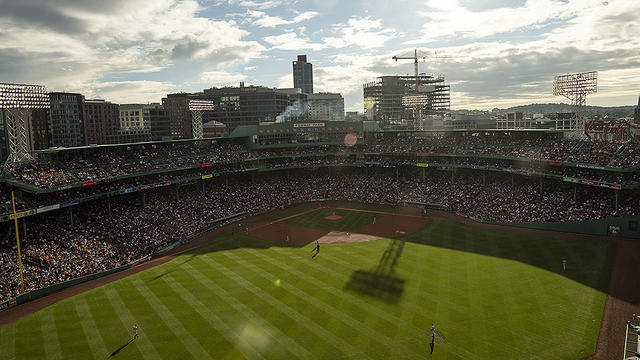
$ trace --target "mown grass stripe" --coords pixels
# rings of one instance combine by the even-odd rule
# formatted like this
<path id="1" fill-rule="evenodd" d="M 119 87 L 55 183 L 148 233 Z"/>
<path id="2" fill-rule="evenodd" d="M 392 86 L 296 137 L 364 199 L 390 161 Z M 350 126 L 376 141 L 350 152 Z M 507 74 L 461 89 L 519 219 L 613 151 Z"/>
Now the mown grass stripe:
<path id="1" fill-rule="evenodd" d="M 285 311 L 300 324 L 304 326 L 311 331 L 316 334 L 317 337 L 326 339 L 331 343 L 335 344 L 340 351 L 346 351 L 350 353 L 357 354 L 358 359 L 370 359 L 363 351 L 355 347 L 348 342 L 332 333 L 287 304 L 279 300 L 253 284 L 243 277 L 238 275 L 231 269 L 221 263 L 217 263 L 208 257 L 202 257 L 201 259 L 222 272 L 226 276 L 235 280 L 239 286 L 242 286 L 263 299 L 272 305 Z"/>
<path id="2" fill-rule="evenodd" d="M 312 358 L 312 354 L 285 333 L 265 319 L 251 308 L 242 302 L 242 299 L 238 299 L 204 275 L 199 269 L 190 266 L 191 270 L 187 273 L 191 276 L 201 285 L 219 295 L 219 299 L 224 302 L 235 311 L 245 315 L 259 326 L 268 329 L 273 339 L 280 344 L 286 349 L 294 354 L 296 358 Z M 253 354 L 256 358 L 260 357 L 259 353 Z M 228 327 L 227 332 L 232 333 Z M 229 342 L 234 342 L 232 337 Z M 230 299 L 234 299 L 233 303 Z M 186 291 L 189 290 L 182 288 Z"/>
<path id="3" fill-rule="evenodd" d="M 32 316 L 21 319 L 16 323 L 15 346 L 17 359 L 38 359 L 46 356 L 44 347 L 43 346 L 44 339 L 39 322 L 39 314 L 37 313 Z M 51 311 L 50 309 L 46 311 Z"/>
<path id="4" fill-rule="evenodd" d="M 100 340 L 106 348 L 104 353 L 93 353 L 93 356 L 101 359 L 110 354 L 121 346 L 123 342 L 123 334 L 121 322 L 116 312 L 104 293 L 104 288 L 98 288 L 90 291 L 78 297 L 83 299 L 86 305 L 86 310 L 95 326 Z"/>
<path id="5" fill-rule="evenodd" d="M 171 359 L 178 357 L 183 357 L 185 353 L 182 342 L 176 340 L 171 330 L 160 314 L 156 311 L 148 300 L 146 294 L 140 291 L 132 282 L 134 278 L 143 276 L 140 274 L 129 278 L 115 286 L 116 290 L 125 304 L 132 314 L 135 314 L 135 322 L 139 327 L 139 339 L 144 339 L 150 341 L 154 346 L 157 352 L 161 354 L 165 358 Z M 131 324 L 129 324 L 127 334 L 133 334 Z"/>
<path id="6" fill-rule="evenodd" d="M 315 281 L 320 281 L 325 282 L 325 280 L 315 275 L 317 274 L 330 275 L 346 285 L 350 275 L 346 273 L 335 271 L 336 266 L 323 266 L 313 261 L 308 262 L 284 252 L 284 249 L 274 248 L 272 250 L 285 257 L 289 262 L 294 261 L 303 265 L 308 268 L 312 268 L 317 271 L 308 272 L 304 274 L 307 277 L 313 277 Z M 341 259 L 345 256 L 353 258 L 358 255 L 359 251 L 349 251 L 343 252 L 338 245 L 330 251 L 325 251 L 322 255 L 323 259 L 331 261 L 342 267 L 355 270 L 357 269 L 353 262 L 347 262 Z M 368 302 L 359 298 L 353 297 L 349 300 L 364 308 L 375 306 L 381 311 L 372 312 L 373 315 L 378 316 L 387 321 L 396 323 L 400 319 L 385 311 L 388 310 L 382 301 L 372 301 Z M 279 263 L 288 271 L 292 273 L 303 274 L 293 267 L 288 265 L 278 260 L 281 257 L 273 257 L 270 259 Z M 415 313 L 424 311 L 420 307 L 409 304 L 403 303 L 403 308 L 409 306 L 409 310 Z M 337 294 L 345 290 L 333 287 Z M 417 332 L 425 331 L 415 326 L 413 329 Z M 337 249 L 340 255 L 330 254 Z M 365 260 L 370 260 L 370 258 L 365 258 Z"/>
<path id="7" fill-rule="evenodd" d="M 282 288 L 293 294 L 304 302 L 309 302 L 311 305 L 331 315 L 343 323 L 358 330 L 361 334 L 368 336 L 370 339 L 383 344 L 388 348 L 392 348 L 398 345 L 398 342 L 392 337 L 380 332 L 361 321 L 344 312 L 339 309 L 327 304 L 321 300 L 315 295 L 304 291 L 294 286 L 287 286 Z M 258 275 L 267 281 L 271 281 L 278 276 L 267 270 L 258 267 L 245 259 L 230 252 L 222 252 L 222 255 L 229 257 L 246 268 L 251 269 Z M 266 255 L 259 251 L 250 251 L 249 253 L 284 270 L 284 273 L 292 274 L 302 279 L 309 278 L 296 269 L 286 265 Z M 348 296 L 342 291 L 323 281 L 322 286 L 316 284 L 315 288 L 319 291 L 346 302 L 351 303 L 352 297 Z M 309 299 L 315 299 L 312 303 Z"/>
<path id="8" fill-rule="evenodd" d="M 42 311 L 38 313 L 38 317 L 40 321 L 41 329 L 42 333 L 45 334 L 44 339 L 43 345 L 47 359 L 61 359 L 63 358 L 59 340 L 58 335 L 58 331 L 56 328 L 56 321 L 54 318 L 54 312 L 50 309 L 47 311 Z"/>
<path id="9" fill-rule="evenodd" d="M 242 338 L 230 327 L 226 325 L 226 321 L 218 316 L 199 300 L 196 297 L 192 292 L 183 286 L 169 275 L 164 277 L 163 280 L 167 285 L 173 288 L 176 293 L 180 296 L 184 303 L 190 306 L 214 329 L 232 346 L 238 341 L 239 345 L 236 349 L 242 352 L 247 356 L 253 359 L 264 359 L 264 357 L 249 343 Z"/>
<path id="10" fill-rule="evenodd" d="M 16 360 L 15 347 L 15 326 L 8 325 L 0 329 L 0 349 L 2 349 L 0 355 L 2 359 L 11 360 Z"/>
<path id="11" fill-rule="evenodd" d="M 190 268 L 188 273 L 217 291 L 221 291 L 223 295 L 228 295 L 230 299 L 234 299 L 235 301 L 232 307 L 234 311 L 239 311 L 250 306 L 244 304 L 251 304 L 256 308 L 255 312 L 266 321 L 271 323 L 274 328 L 279 329 L 279 326 L 284 328 L 277 331 L 286 333 L 288 337 L 295 336 L 297 342 L 302 342 L 301 346 L 307 350 L 298 352 L 304 354 L 308 351 L 313 353 L 312 358 L 318 358 L 319 354 L 314 351 L 331 351 L 334 355 L 340 350 L 327 339 L 319 337 L 311 337 L 308 329 L 304 328 L 304 324 L 300 324 L 297 317 L 293 316 L 290 312 L 264 299 L 260 294 L 256 294 L 243 287 L 239 287 L 244 291 L 238 293 L 238 285 L 236 281 L 225 276 L 219 269 L 213 268 L 203 261 L 199 264 L 189 265 Z M 207 274 L 205 274 L 201 268 L 206 268 Z M 215 283 L 208 278 L 216 278 Z M 222 287 L 232 287 L 228 291 Z M 335 359 L 335 355 L 330 357 Z M 269 281 L 269 286 L 272 286 Z"/>
<path id="12" fill-rule="evenodd" d="M 176 304 L 165 305 L 158 297 L 138 276 L 133 279 L 132 282 L 143 295 L 152 307 L 149 309 L 155 311 L 159 316 L 167 325 L 170 330 L 175 336 L 176 339 L 182 342 L 186 351 L 195 359 L 205 359 L 210 357 L 208 353 L 196 339 L 191 334 L 185 327 L 183 323 L 173 313 L 171 307 Z"/>
<path id="13" fill-rule="evenodd" d="M 73 302 L 76 310 L 80 318 L 80 324 L 86 336 L 93 355 L 94 359 L 104 359 L 104 354 L 108 354 L 108 351 L 104 341 L 96 325 L 92 314 L 89 309 L 89 306 L 86 300 L 86 296 L 78 296 L 73 298 Z"/>
<path id="14" fill-rule="evenodd" d="M 122 299 L 118 291 L 116 291 L 115 286 L 105 287 L 104 294 L 117 314 L 123 329 L 127 331 L 131 325 L 138 322 L 135 317 L 131 312 Z M 162 358 L 148 337 L 144 336 L 140 336 L 136 341 L 135 351 L 139 351 L 141 356 L 146 359 L 160 359 Z"/>
<path id="15" fill-rule="evenodd" d="M 335 277 L 343 279 L 344 284 L 348 279 L 348 275 L 335 271 L 336 266 L 323 266 L 312 261 L 306 262 L 295 256 L 290 256 L 290 254 L 283 254 L 287 260 L 303 263 L 308 267 L 316 268 L 318 271 L 306 273 L 306 276 L 316 276 L 313 274 L 323 274 L 326 278 L 326 275 L 330 274 Z M 424 307 L 421 306 L 423 298 L 420 296 L 413 302 L 403 301 L 402 307 L 413 316 L 424 313 Z M 361 251 L 353 251 L 341 246 L 332 246 L 332 251 L 336 250 L 347 258 L 360 257 L 364 256 Z M 402 318 L 393 315 L 387 312 L 384 308 L 380 307 L 380 312 L 369 312 L 374 316 L 379 316 L 390 322 L 395 323 L 402 321 Z M 411 336 L 414 334 L 423 334 L 426 329 L 431 325 L 426 323 L 424 329 L 414 325 L 405 323 L 405 328 L 410 325 L 413 330 L 408 330 L 403 336 Z M 429 300 L 434 301 L 442 306 L 443 310 L 452 309 L 452 305 L 448 302 L 447 297 L 429 297 Z M 332 254 L 328 255 L 329 251 L 323 252 L 323 258 L 329 257 L 331 260 L 344 266 L 348 266 L 354 263 L 346 262 L 340 258 L 343 258 Z M 382 303 L 378 301 L 367 302 L 354 297 L 349 300 L 365 308 L 372 306 L 372 303 Z M 454 352 L 459 352 L 461 355 L 474 357 L 473 353 L 468 353 L 466 349 L 458 347 Z M 300 272 L 295 268 L 282 264 L 287 271 L 293 273 Z M 445 291 L 452 291 L 451 286 L 444 283 L 438 285 Z M 444 265 L 455 268 L 456 264 L 449 261 L 444 261 Z M 282 252 L 287 250 L 273 247 L 273 251 Z M 335 288 L 337 297 L 344 290 Z M 523 351 L 514 348 L 516 353 L 524 353 Z M 447 256 L 452 256 L 454 252 L 446 252 Z M 272 261 L 279 261 L 278 258 L 274 257 Z M 315 278 L 319 281 L 324 281 L 320 278 Z M 365 257 L 365 261 L 369 259 L 369 257 Z M 248 251 L 246 249 L 238 249 Z"/>
<path id="16" fill-rule="evenodd" d="M 89 346 L 87 337 L 79 325 L 80 319 L 71 300 L 67 299 L 53 306 L 53 312 L 58 339 L 62 353 L 62 357 L 66 359 L 71 357 L 78 353 L 89 352 Z"/>

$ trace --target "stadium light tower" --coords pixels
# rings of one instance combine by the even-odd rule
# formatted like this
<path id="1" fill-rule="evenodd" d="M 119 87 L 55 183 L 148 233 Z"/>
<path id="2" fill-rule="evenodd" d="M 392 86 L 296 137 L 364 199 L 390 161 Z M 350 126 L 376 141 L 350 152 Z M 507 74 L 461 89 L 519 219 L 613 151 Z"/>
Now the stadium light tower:
<path id="1" fill-rule="evenodd" d="M 17 163 L 34 160 L 29 151 L 29 122 L 33 109 L 44 109 L 50 107 L 48 91 L 45 86 L 37 85 L 32 85 L 0 83 L 0 109 L 4 110 L 6 116 L 5 123 L 6 121 L 7 136 L 9 152 L 6 164 Z"/>
<path id="2" fill-rule="evenodd" d="M 586 104 L 586 98 L 588 94 L 597 92 L 597 71 L 589 72 L 561 75 L 554 78 L 553 85 L 553 95 L 557 96 L 559 95 L 564 96 L 570 100 L 571 100 L 571 105 L 575 108 L 576 118 L 580 111 Z M 577 127 L 577 121 L 574 125 Z M 573 130 L 575 127 L 571 126 Z"/>
<path id="3" fill-rule="evenodd" d="M 203 138 L 202 117 L 202 111 L 214 111 L 214 102 L 207 100 L 189 100 L 189 109 L 192 114 L 192 133 L 194 139 L 199 139 Z"/>

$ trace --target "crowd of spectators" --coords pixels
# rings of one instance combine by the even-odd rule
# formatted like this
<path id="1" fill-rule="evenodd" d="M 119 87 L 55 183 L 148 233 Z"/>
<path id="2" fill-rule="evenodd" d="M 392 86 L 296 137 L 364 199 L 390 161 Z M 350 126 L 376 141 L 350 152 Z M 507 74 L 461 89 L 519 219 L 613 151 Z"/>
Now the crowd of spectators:
<path id="1" fill-rule="evenodd" d="M 505 222 L 572 221 L 639 214 L 640 204 L 636 194 L 624 193 L 616 209 L 614 193 L 610 190 L 581 186 L 575 191 L 572 184 L 497 173 L 482 174 L 473 170 L 455 172 L 429 169 L 423 177 L 419 171 L 372 168 L 359 169 L 338 168 L 330 170 L 298 170 L 287 173 L 269 173 L 254 177 L 239 175 L 181 186 L 174 185 L 136 193 L 88 202 L 74 207 L 72 213 L 65 209 L 43 213 L 23 220 L 26 233 L 21 236 L 26 289 L 30 290 L 123 265 L 200 231 L 210 228 L 216 219 L 241 214 L 246 217 L 295 202 L 319 199 L 339 199 L 396 204 L 409 201 L 439 204 L 449 210 L 489 221 Z M 16 295 L 19 287 L 14 231 L 11 223 L 3 223 L 0 229 L 0 301 Z"/>
<path id="2" fill-rule="evenodd" d="M 11 195 L 11 192 L 8 187 L 3 184 L 0 184 L 0 214 L 4 214 L 11 213 L 13 210 Z M 21 211 L 27 209 L 28 205 L 18 197 L 14 196 L 15 199 L 16 211 Z"/>
<path id="3" fill-rule="evenodd" d="M 51 162 L 32 162 L 32 163 L 13 165 L 7 165 L 7 168 L 16 179 L 28 184 L 44 188 L 78 182 L 77 176 L 57 166 Z"/>
<path id="4" fill-rule="evenodd" d="M 432 155 L 427 157 L 406 156 L 395 153 L 378 154 L 373 152 L 367 154 L 347 152 L 332 152 L 332 155 L 302 154 L 297 156 L 279 157 L 265 157 L 239 162 L 231 162 L 224 164 L 216 164 L 209 167 L 196 167 L 164 172 L 159 172 L 120 179 L 112 179 L 98 182 L 89 186 L 76 187 L 47 193 L 32 193 L 24 191 L 17 196 L 17 211 L 45 206 L 96 196 L 117 195 L 120 190 L 143 185 L 170 182 L 181 182 L 187 179 L 200 179 L 203 175 L 232 173 L 246 170 L 267 168 L 276 170 L 285 168 L 308 167 L 314 168 L 337 166 L 371 166 L 376 165 L 392 167 L 399 166 L 415 167 L 417 163 L 426 162 L 431 167 L 447 167 L 453 165 L 477 169 L 487 169 L 492 172 L 514 172 L 535 176 L 547 174 L 563 177 L 630 186 L 640 182 L 640 172 L 623 172 L 564 166 L 551 166 L 546 162 L 522 161 L 500 158 L 486 158 L 459 156 Z M 0 207 L 1 215 L 11 212 L 9 194 L 5 192 L 5 207 Z"/>
<path id="5" fill-rule="evenodd" d="M 472 173 L 463 173 L 452 178 L 441 172 L 412 183 L 402 192 L 401 201 L 419 201 L 444 205 L 446 209 L 487 221 L 498 222 L 556 222 L 577 221 L 610 217 L 639 215 L 640 211 L 640 199 L 637 194 L 627 192 L 620 196 L 617 209 L 614 195 L 611 191 L 590 187 L 576 187 L 574 192 L 574 184 L 502 174 L 492 174 L 485 185 Z"/>
<path id="6" fill-rule="evenodd" d="M 542 134 L 538 136 L 530 135 L 526 137 L 506 134 L 495 134 L 491 136 L 433 136 L 420 138 L 406 137 L 388 137 L 377 140 L 370 148 L 380 152 L 393 152 L 406 151 L 448 154 L 474 154 L 493 155 L 554 161 L 561 161 L 602 166 L 630 167 L 640 165 L 640 147 L 636 141 L 632 140 L 625 142 L 595 139 L 580 139 L 549 137 Z"/>
<path id="7" fill-rule="evenodd" d="M 17 180 L 42 188 L 47 188 L 161 170 L 173 170 L 210 164 L 258 160 L 269 157 L 278 156 L 302 155 L 321 152 L 334 153 L 347 152 L 413 154 L 418 153 L 487 156 L 499 156 L 585 164 L 599 166 L 629 167 L 640 165 L 640 145 L 633 141 L 622 143 L 613 141 L 563 138 L 543 133 L 510 135 L 497 133 L 490 136 L 468 133 L 464 136 L 454 134 L 424 137 L 388 136 L 373 139 L 368 143 L 361 143 L 351 148 L 334 146 L 286 147 L 269 150 L 250 150 L 243 144 L 231 141 L 174 142 L 158 144 L 136 145 L 131 148 L 124 146 L 62 152 L 53 156 L 53 160 L 10 166 L 6 168 Z"/>

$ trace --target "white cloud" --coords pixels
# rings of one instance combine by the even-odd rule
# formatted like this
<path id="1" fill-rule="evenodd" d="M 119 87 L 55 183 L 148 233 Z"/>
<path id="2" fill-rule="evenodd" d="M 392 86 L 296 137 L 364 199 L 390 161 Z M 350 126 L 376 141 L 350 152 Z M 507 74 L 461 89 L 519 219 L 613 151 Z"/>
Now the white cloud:
<path id="1" fill-rule="evenodd" d="M 200 77 L 201 81 L 213 86 L 237 85 L 240 81 L 244 81 L 247 77 L 245 75 L 237 73 L 230 73 L 222 71 L 211 71 L 209 72 L 203 72 Z"/>
<path id="2" fill-rule="evenodd" d="M 578 15 L 586 9 L 597 5 L 601 5 L 603 1 L 593 0 L 572 0 L 568 1 L 554 0 L 528 0 L 522 7 L 506 7 L 481 11 L 471 11 L 459 4 L 459 0 L 430 0 L 426 2 L 427 10 L 417 13 L 428 20 L 422 27 L 422 41 L 433 41 L 444 38 L 458 36 L 469 38 L 480 38 L 503 33 L 508 33 L 521 30 L 529 30 L 541 27 L 553 21 L 565 20 L 570 19 Z"/>
<path id="3" fill-rule="evenodd" d="M 280 88 L 292 88 L 293 86 L 293 76 L 291 73 L 287 73 L 279 78 L 277 87 Z"/>
<path id="4" fill-rule="evenodd" d="M 274 0 L 259 1 L 243 0 L 228 0 L 228 3 L 232 5 L 238 5 L 244 7 L 263 10 L 282 6 L 284 1 Z"/>
<path id="5" fill-rule="evenodd" d="M 247 10 L 247 15 L 253 19 L 249 22 L 260 27 L 270 27 L 274 28 L 280 25 L 288 25 L 302 22 L 313 18 L 319 14 L 313 11 L 307 11 L 299 14 L 290 20 L 286 20 L 280 17 L 276 16 L 271 16 L 266 13 L 261 11 L 251 10 Z"/>
<path id="6" fill-rule="evenodd" d="M 326 48 L 325 44 L 311 42 L 308 38 L 304 37 L 300 37 L 294 32 L 289 32 L 279 35 L 265 37 L 263 40 L 269 44 L 272 45 L 272 49 L 287 50 L 304 50 L 302 49 L 320 50 Z"/>
<path id="7" fill-rule="evenodd" d="M 317 16 L 320 13 L 313 11 L 305 11 L 307 12 L 303 12 L 297 15 L 293 18 L 291 23 L 296 23 L 311 19 Z"/>
<path id="8" fill-rule="evenodd" d="M 400 35 L 393 29 L 389 28 L 385 28 L 380 20 L 373 20 L 369 17 L 352 17 L 344 24 L 339 24 L 333 25 L 333 31 L 338 36 L 331 36 L 323 38 L 323 42 L 329 47 L 342 48 L 355 45 L 363 49 L 367 49 L 378 48 L 384 46 L 386 42 Z"/>
<path id="9" fill-rule="evenodd" d="M 176 85 L 166 82 L 144 81 L 115 81 L 113 82 L 92 82 L 84 84 L 82 92 L 86 98 L 101 98 L 116 103 L 146 103 L 151 99 L 155 102 L 160 102 L 160 99 L 170 92 L 176 91 Z"/>
<path id="10" fill-rule="evenodd" d="M 363 103 L 362 84 L 373 80 L 380 75 L 378 72 L 368 69 L 357 64 L 346 64 L 344 65 L 339 65 L 320 67 L 314 69 L 314 90 L 318 91 L 337 92 L 342 94 L 345 99 L 345 111 L 363 111 Z"/>
<path id="11" fill-rule="evenodd" d="M 384 46 L 385 42 L 399 35 L 394 29 L 389 29 L 385 28 L 380 20 L 373 20 L 369 17 L 352 17 L 345 23 L 332 25 L 331 30 L 337 36 L 331 36 L 322 38 L 322 42 L 314 42 L 304 35 L 307 27 L 300 27 L 297 32 L 289 31 L 280 35 L 268 36 L 263 39 L 267 43 L 272 45 L 272 49 L 287 50 L 299 50 L 308 49 L 317 51 L 329 48 L 343 48 L 352 46 L 356 46 L 361 49 L 365 49 L 378 48 Z M 297 16 L 302 16 L 306 13 L 303 13 Z"/>

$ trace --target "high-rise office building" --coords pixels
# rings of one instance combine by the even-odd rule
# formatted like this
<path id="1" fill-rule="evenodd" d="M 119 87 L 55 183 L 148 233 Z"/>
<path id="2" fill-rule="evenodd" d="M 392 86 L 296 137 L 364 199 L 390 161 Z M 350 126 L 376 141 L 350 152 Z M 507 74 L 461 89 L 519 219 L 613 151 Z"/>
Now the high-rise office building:
<path id="1" fill-rule="evenodd" d="M 290 102 L 287 94 L 276 89 L 259 86 L 246 86 L 242 82 L 239 87 L 228 87 L 204 89 L 204 94 L 202 99 L 214 102 L 215 110 L 207 113 L 211 113 L 212 118 L 204 120 L 207 115 L 203 113 L 203 123 L 213 120 L 223 123 L 226 127 L 227 131 L 233 131 L 237 126 L 244 125 L 256 125 L 263 122 L 272 122 L 276 121 L 278 115 L 284 112 Z"/>
<path id="2" fill-rule="evenodd" d="M 50 109 L 33 109 L 32 114 L 30 127 L 31 149 L 36 150 L 48 149 L 51 145 L 51 132 L 49 126 L 49 117 Z"/>
<path id="3" fill-rule="evenodd" d="M 313 94 L 313 73 L 312 64 L 307 62 L 307 58 L 306 55 L 297 55 L 297 61 L 293 61 L 293 74 L 294 88 L 298 88 L 302 89 L 302 92 L 308 94 Z"/>
<path id="4" fill-rule="evenodd" d="M 87 145 L 92 144 L 108 144 L 107 137 L 116 135 L 120 129 L 119 122 L 119 112 L 118 105 L 101 99 L 94 100 L 86 100 L 83 104 L 83 106 L 85 142 Z"/>
<path id="5" fill-rule="evenodd" d="M 171 134 L 171 124 L 169 114 L 163 106 L 159 104 L 152 104 L 143 108 L 143 115 L 144 121 L 149 123 L 151 132 L 151 141 L 168 140 L 172 139 Z"/>
<path id="6" fill-rule="evenodd" d="M 50 118 L 49 116 L 51 135 L 51 145 L 55 147 L 61 146 L 68 147 L 85 146 L 85 140 L 83 105 L 84 98 L 81 94 L 75 93 L 52 92 L 50 94 Z"/>
<path id="7" fill-rule="evenodd" d="M 192 132 L 192 124 L 191 113 L 189 109 L 189 100 L 194 97 L 192 94 L 182 93 L 177 93 L 175 94 L 168 94 L 167 97 L 162 99 L 162 105 L 169 115 L 170 123 L 170 136 L 174 139 L 189 139 L 193 137 Z"/>

